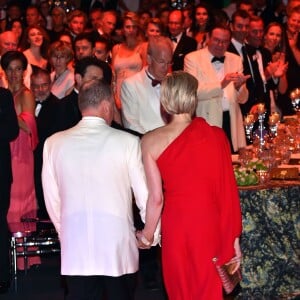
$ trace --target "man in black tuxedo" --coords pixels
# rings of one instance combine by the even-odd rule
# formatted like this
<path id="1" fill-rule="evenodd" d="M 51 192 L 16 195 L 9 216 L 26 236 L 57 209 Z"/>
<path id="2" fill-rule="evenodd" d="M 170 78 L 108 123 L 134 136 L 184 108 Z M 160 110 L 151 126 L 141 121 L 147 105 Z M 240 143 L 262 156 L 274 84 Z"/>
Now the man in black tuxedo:
<path id="1" fill-rule="evenodd" d="M 245 115 L 250 112 L 251 108 L 256 104 L 260 102 L 268 102 L 269 96 L 265 93 L 267 93 L 263 80 L 259 71 L 259 66 L 255 55 L 256 49 L 245 42 L 249 32 L 250 17 L 246 11 L 242 10 L 238 10 L 232 15 L 232 19 L 231 26 L 232 36 L 230 44 L 227 51 L 238 55 L 242 58 L 244 71 L 244 75 L 249 75 L 251 76 L 246 83 L 249 94 L 248 99 L 246 103 L 240 105 L 243 115 Z"/>
<path id="2" fill-rule="evenodd" d="M 73 89 L 70 94 L 60 100 L 59 103 L 58 119 L 59 127 L 63 130 L 67 129 L 76 125 L 81 119 L 81 114 L 78 105 L 78 96 L 79 90 L 83 82 L 88 80 L 95 79 L 104 79 L 107 83 L 111 83 L 112 76 L 112 72 L 109 66 L 106 62 L 98 60 L 97 58 L 89 56 L 91 57 L 85 57 L 81 59 L 76 62 L 74 71 L 75 79 L 75 85 Z"/>
<path id="3" fill-rule="evenodd" d="M 174 10 L 170 12 L 168 19 L 168 28 L 171 40 L 173 44 L 173 54 L 172 63 L 173 61 L 172 71 L 183 70 L 184 63 L 184 59 L 185 55 L 197 49 L 197 44 L 196 40 L 188 36 L 183 32 L 184 30 L 183 26 L 184 18 L 182 11 L 178 10 Z"/>
<path id="4" fill-rule="evenodd" d="M 115 29 L 117 21 L 117 15 L 115 11 L 111 10 L 109 11 L 104 11 L 101 15 L 101 17 L 97 29 L 92 31 L 92 35 L 95 41 L 101 37 L 107 39 L 108 43 L 108 50 L 111 51 L 111 50 L 116 43 L 116 42 L 113 37 L 113 33 Z"/>
<path id="5" fill-rule="evenodd" d="M 103 80 L 110 85 L 112 80 L 112 72 L 110 66 L 105 62 L 100 60 L 95 57 L 85 57 L 76 62 L 74 71 L 75 77 L 75 85 L 73 89 L 70 94 L 63 98 L 59 101 L 58 120 L 59 127 L 63 130 L 67 129 L 76 125 L 81 119 L 81 114 L 78 105 L 78 96 L 79 90 L 83 82 L 90 80 L 95 79 Z M 131 133 L 139 136 L 139 134 L 131 130 L 124 129 L 120 124 L 119 120 L 120 116 L 116 113 L 114 116 L 114 120 L 112 121 L 111 126 L 117 129 L 124 130 Z"/>
<path id="6" fill-rule="evenodd" d="M 39 139 L 39 143 L 34 152 L 35 166 L 34 170 L 36 194 L 38 200 L 39 210 L 38 216 L 41 218 L 49 218 L 45 205 L 41 180 L 41 175 L 43 160 L 43 151 L 45 140 L 54 133 L 71 128 L 77 124 L 81 118 L 81 114 L 78 107 L 78 91 L 83 81 L 96 78 L 102 79 L 104 77 L 109 81 L 112 75 L 111 75 L 109 67 L 106 63 L 91 57 L 87 57 L 76 62 L 75 69 L 75 79 L 76 85 L 69 95 L 59 100 L 51 92 L 51 82 L 49 72 L 39 68 L 35 70 L 31 76 L 31 90 L 33 91 L 37 104 L 35 112 Z"/>
<path id="7" fill-rule="evenodd" d="M 31 89 L 34 95 L 36 102 L 36 108 L 35 113 L 39 142 L 34 152 L 34 174 L 36 195 L 39 209 L 38 212 L 38 217 L 48 219 L 49 217 L 45 205 L 42 186 L 41 177 L 43 158 L 43 149 L 45 141 L 51 135 L 60 130 L 58 121 L 57 120 L 59 99 L 51 93 L 51 81 L 49 72 L 43 69 L 36 68 L 31 75 Z"/>
<path id="8" fill-rule="evenodd" d="M 17 118 L 11 93 L 6 89 L 0 87 L 0 294 L 4 293 L 8 290 L 10 277 L 9 252 L 9 232 L 6 218 L 10 202 L 10 192 L 12 180 L 11 160 L 10 147 L 9 142 L 13 140 L 18 136 L 19 128 Z"/>
<path id="9" fill-rule="evenodd" d="M 264 102 L 268 113 L 270 112 L 271 106 L 270 90 L 274 90 L 278 82 L 279 78 L 283 76 L 286 71 L 287 67 L 286 63 L 282 61 L 272 62 L 272 56 L 269 50 L 262 47 L 263 39 L 264 27 L 264 23 L 262 18 L 255 16 L 250 19 L 249 28 L 249 32 L 247 38 L 247 43 L 254 49 L 253 53 L 250 53 L 255 61 L 256 60 L 259 67 L 259 72 L 263 81 L 264 85 L 264 98 L 260 99 L 259 98 L 260 102 Z"/>

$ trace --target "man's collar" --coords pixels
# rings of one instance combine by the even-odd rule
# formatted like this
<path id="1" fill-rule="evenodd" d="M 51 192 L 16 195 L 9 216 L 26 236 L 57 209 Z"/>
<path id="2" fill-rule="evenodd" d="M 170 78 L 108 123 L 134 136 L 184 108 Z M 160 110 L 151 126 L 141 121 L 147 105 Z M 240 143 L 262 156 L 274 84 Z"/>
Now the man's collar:
<path id="1" fill-rule="evenodd" d="M 177 44 L 180 40 L 183 34 L 182 32 L 177 35 L 172 37 L 176 38 L 177 42 Z"/>
<path id="2" fill-rule="evenodd" d="M 243 45 L 243 43 L 241 43 L 234 38 L 232 38 L 231 41 L 233 45 L 237 48 L 237 47 L 241 48 Z"/>

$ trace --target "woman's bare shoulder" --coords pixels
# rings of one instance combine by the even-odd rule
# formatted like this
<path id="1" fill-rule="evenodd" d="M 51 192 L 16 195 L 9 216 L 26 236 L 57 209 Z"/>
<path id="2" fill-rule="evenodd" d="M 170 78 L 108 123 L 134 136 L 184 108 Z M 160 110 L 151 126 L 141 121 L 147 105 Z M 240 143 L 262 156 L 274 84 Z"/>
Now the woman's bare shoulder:
<path id="1" fill-rule="evenodd" d="M 172 135 L 169 127 L 167 126 L 163 126 L 147 133 L 143 136 L 141 143 L 143 153 L 150 153 L 153 158 L 157 159 L 164 150 L 170 143 L 172 139 Z"/>
<path id="2" fill-rule="evenodd" d="M 34 97 L 31 91 L 27 88 L 23 88 L 20 92 L 17 97 L 18 97 L 19 101 L 22 103 L 33 103 L 35 102 Z"/>

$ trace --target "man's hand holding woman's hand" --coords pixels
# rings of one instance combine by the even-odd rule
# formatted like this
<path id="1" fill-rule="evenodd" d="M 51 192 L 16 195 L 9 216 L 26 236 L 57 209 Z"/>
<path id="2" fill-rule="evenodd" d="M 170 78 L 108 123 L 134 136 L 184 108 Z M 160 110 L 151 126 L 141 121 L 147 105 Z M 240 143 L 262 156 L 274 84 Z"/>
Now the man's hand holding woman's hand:
<path id="1" fill-rule="evenodd" d="M 140 230 L 136 231 L 136 235 L 137 243 L 139 249 L 150 249 L 152 245 L 153 241 L 153 237 L 150 239 L 145 236 L 143 231 L 138 231 Z"/>

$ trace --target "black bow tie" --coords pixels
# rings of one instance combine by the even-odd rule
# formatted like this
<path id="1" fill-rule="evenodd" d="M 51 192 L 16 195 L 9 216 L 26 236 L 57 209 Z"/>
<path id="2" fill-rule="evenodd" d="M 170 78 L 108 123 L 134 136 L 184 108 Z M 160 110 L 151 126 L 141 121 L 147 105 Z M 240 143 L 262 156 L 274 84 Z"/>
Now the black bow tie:
<path id="1" fill-rule="evenodd" d="M 177 42 L 177 38 L 175 37 L 170 37 L 171 41 L 175 42 L 176 44 Z"/>
<path id="2" fill-rule="evenodd" d="M 161 84 L 161 81 L 154 79 L 152 79 L 152 86 L 154 87 L 159 84 Z"/>
<path id="3" fill-rule="evenodd" d="M 222 63 L 224 63 L 225 57 L 226 56 L 221 56 L 223 57 L 213 57 L 211 61 L 213 63 L 218 61 Z"/>
<path id="4" fill-rule="evenodd" d="M 43 101 L 36 101 L 36 105 L 41 104 L 39 105 L 43 105 Z"/>
<path id="5" fill-rule="evenodd" d="M 151 83 L 153 87 L 158 86 L 156 85 L 161 84 L 161 81 L 153 78 L 146 72 L 147 77 L 151 80 Z"/>

